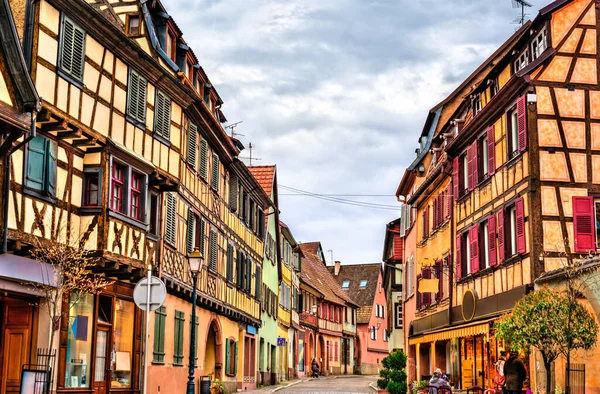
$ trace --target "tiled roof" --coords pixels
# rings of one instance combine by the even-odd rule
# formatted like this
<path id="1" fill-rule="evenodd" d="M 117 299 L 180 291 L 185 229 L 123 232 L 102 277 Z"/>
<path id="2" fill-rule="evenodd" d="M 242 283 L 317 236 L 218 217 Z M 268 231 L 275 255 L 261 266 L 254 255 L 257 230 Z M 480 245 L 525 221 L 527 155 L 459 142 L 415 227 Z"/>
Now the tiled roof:
<path id="1" fill-rule="evenodd" d="M 251 173 L 262 188 L 269 197 L 271 197 L 273 186 L 275 171 L 276 168 L 275 165 L 269 165 L 267 166 L 249 166 L 248 168 Z"/>
<path id="2" fill-rule="evenodd" d="M 349 280 L 349 287 L 343 291 L 350 295 L 355 302 L 361 307 L 358 316 L 358 322 L 361 323 L 360 313 L 363 309 L 365 314 L 368 307 L 368 312 L 367 323 L 370 318 L 371 310 L 376 292 L 379 277 L 382 267 L 380 263 L 372 263 L 374 264 L 341 265 L 340 270 L 337 276 L 333 275 L 334 267 L 327 267 L 340 287 L 344 280 Z M 367 284 L 365 288 L 360 288 L 360 281 L 367 280 Z"/>
<path id="3" fill-rule="evenodd" d="M 311 254 L 317 256 L 320 245 L 320 242 L 307 242 L 305 243 L 301 243 L 300 246 L 303 251 L 303 252 Z"/>
<path id="4" fill-rule="evenodd" d="M 357 314 L 357 324 L 368 324 L 371 318 L 372 312 L 372 306 L 363 306 L 358 309 Z"/>
<path id="5" fill-rule="evenodd" d="M 356 304 L 341 288 L 327 268 L 319 259 L 316 254 L 310 252 L 311 244 L 299 244 L 300 248 L 304 255 L 302 259 L 300 279 L 306 282 L 317 290 L 323 294 L 324 298 L 328 301 L 344 305 L 347 303 Z"/>

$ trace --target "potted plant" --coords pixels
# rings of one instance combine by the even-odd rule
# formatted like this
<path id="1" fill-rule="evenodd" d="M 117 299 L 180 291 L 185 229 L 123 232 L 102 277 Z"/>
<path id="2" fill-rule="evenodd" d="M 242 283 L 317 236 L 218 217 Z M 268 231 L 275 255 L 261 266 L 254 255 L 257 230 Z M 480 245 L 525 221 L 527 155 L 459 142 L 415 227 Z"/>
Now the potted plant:
<path id="1" fill-rule="evenodd" d="M 422 381 L 413 381 L 412 386 L 412 393 L 415 394 L 427 394 L 428 392 L 427 388 L 426 387 L 429 381 L 425 380 L 420 380 Z"/>
<path id="2" fill-rule="evenodd" d="M 406 381 L 407 377 L 405 370 L 407 357 L 402 351 L 395 351 L 382 360 L 382 364 L 384 368 L 380 372 L 380 378 L 377 382 L 380 394 L 384 393 L 395 394 L 405 394 L 407 390 L 407 385 Z"/>
<path id="3" fill-rule="evenodd" d="M 219 379 L 216 379 L 212 384 L 210 389 L 210 393 L 213 394 L 224 394 L 225 392 L 224 387 L 222 383 Z"/>

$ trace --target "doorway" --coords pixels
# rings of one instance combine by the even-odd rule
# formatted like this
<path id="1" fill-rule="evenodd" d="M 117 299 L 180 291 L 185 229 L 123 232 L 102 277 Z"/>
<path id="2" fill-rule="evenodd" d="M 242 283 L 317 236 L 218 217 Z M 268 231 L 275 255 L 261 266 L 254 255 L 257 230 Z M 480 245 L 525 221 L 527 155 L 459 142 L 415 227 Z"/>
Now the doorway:
<path id="1" fill-rule="evenodd" d="M 19 393 L 21 381 L 21 369 L 24 364 L 28 364 L 30 359 L 30 354 L 32 346 L 31 341 L 31 336 L 33 320 L 33 307 L 28 303 L 22 301 L 5 299 L 0 301 L 0 310 L 2 339 L 0 337 L 0 344 L 2 351 L 0 354 L 0 383 L 0 392 L 8 394 L 11 393 Z"/>
<path id="2" fill-rule="evenodd" d="M 106 394 L 107 388 L 107 375 L 109 371 L 109 367 L 110 359 L 108 358 L 109 352 L 108 350 L 110 333 L 109 329 L 105 327 L 99 327 L 96 333 L 96 348 L 94 360 L 95 368 L 93 385 L 94 393 L 97 394 Z"/>
<path id="3" fill-rule="evenodd" d="M 223 363 L 222 342 L 220 337 L 221 331 L 218 321 L 214 319 L 209 326 L 206 340 L 204 364 L 204 375 L 209 375 L 213 377 L 213 379 L 222 379 L 222 367 Z"/>

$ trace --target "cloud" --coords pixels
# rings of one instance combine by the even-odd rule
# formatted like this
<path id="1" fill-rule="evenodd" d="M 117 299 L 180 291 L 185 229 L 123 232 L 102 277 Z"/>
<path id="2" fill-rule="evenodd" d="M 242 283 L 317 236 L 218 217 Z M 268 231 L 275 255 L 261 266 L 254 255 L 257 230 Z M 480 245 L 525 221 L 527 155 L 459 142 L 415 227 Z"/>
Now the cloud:
<path id="1" fill-rule="evenodd" d="M 244 120 L 238 129 L 246 146 L 251 141 L 259 164 L 277 163 L 279 184 L 322 194 L 354 195 L 358 194 L 385 195 L 380 197 L 340 197 L 398 207 L 398 211 L 363 208 L 296 195 L 280 189 L 281 217 L 290 227 L 296 238 L 303 241 L 322 241 L 324 249 L 334 249 L 334 258 L 345 263 L 373 262 L 381 259 L 385 224 L 399 216 L 399 205 L 393 195 L 406 167 L 415 157 L 414 151 L 428 111 L 454 89 L 514 31 L 516 26 L 510 24 L 517 14 L 508 0 L 447 0 L 169 0 L 165 5 L 178 24 L 225 103 L 223 108 L 230 122 Z M 548 0 L 536 0 L 530 13 L 534 15 Z"/>

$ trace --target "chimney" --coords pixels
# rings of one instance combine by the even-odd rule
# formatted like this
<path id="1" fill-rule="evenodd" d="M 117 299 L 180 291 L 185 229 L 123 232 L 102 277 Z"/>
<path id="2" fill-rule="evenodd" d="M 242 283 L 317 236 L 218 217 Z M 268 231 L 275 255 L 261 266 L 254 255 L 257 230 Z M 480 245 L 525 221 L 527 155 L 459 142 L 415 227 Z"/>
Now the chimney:
<path id="1" fill-rule="evenodd" d="M 335 261 L 334 270 L 334 275 L 337 276 L 339 274 L 341 263 L 340 261 Z"/>

